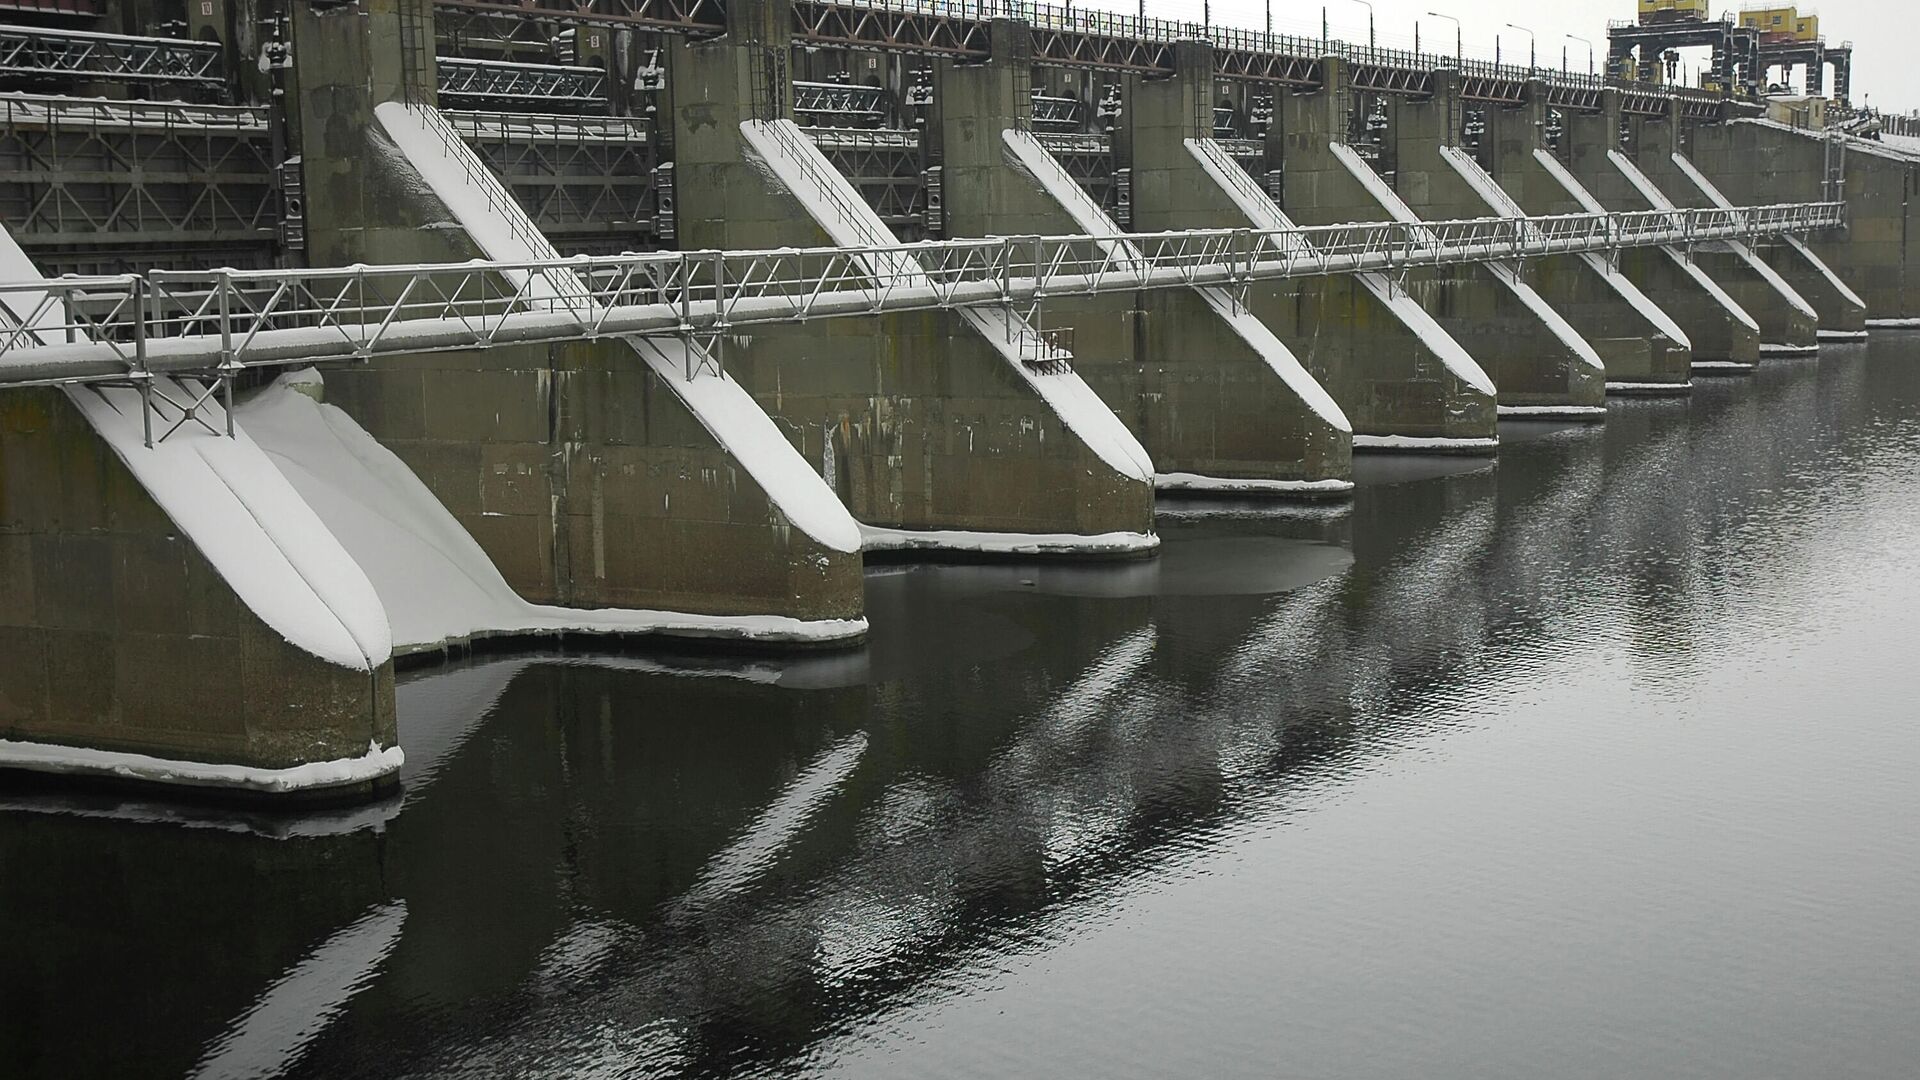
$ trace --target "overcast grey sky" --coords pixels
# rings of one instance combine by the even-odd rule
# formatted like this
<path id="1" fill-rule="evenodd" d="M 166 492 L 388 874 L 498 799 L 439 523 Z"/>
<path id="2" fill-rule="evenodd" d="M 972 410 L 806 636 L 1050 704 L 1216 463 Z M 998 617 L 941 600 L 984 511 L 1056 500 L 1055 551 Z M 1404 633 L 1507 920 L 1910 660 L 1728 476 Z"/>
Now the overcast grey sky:
<path id="1" fill-rule="evenodd" d="M 1536 32 L 1540 64 L 1558 67 L 1564 45 L 1573 69 L 1585 70 L 1587 46 L 1563 38 L 1569 33 L 1592 40 L 1598 63 L 1604 61 L 1607 20 L 1634 18 L 1636 0 L 1609 0 L 1603 3 L 1559 0 L 1372 0 L 1380 44 L 1411 47 L 1416 20 L 1421 24 L 1422 44 L 1433 51 L 1452 51 L 1454 24 L 1425 14 L 1431 10 L 1457 16 L 1463 24 L 1467 54 L 1491 57 L 1496 34 L 1500 36 L 1503 58 L 1526 62 L 1527 34 L 1505 26 L 1516 23 Z M 1920 3 L 1915 0 L 1826 0 L 1800 8 L 1820 14 L 1823 34 L 1831 44 L 1850 39 L 1855 45 L 1853 94 L 1856 104 L 1867 93 L 1875 106 L 1903 111 L 1920 108 Z M 1318 36 L 1323 5 L 1294 0 L 1273 0 L 1274 30 Z M 1357 0 L 1332 0 L 1325 6 L 1335 37 L 1365 41 L 1368 10 Z M 1212 0 L 1212 16 L 1215 22 L 1260 30 L 1265 24 L 1263 0 Z M 1148 15 L 1200 21 L 1202 0 L 1147 0 Z M 1075 0 L 1073 5 L 1136 12 L 1137 0 Z M 1714 11 L 1770 4 L 1714 1 Z"/>

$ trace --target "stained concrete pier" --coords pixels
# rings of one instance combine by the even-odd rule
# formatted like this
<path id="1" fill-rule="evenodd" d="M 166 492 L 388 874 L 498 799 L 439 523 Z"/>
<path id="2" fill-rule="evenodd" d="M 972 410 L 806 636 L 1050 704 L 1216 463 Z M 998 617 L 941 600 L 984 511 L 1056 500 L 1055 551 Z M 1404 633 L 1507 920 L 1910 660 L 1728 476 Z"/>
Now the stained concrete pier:
<path id="1" fill-rule="evenodd" d="M 1352 431 L 1342 411 L 1286 347 L 1224 288 L 1150 290 L 1048 298 L 1037 316 L 1046 326 L 1070 329 L 1074 368 L 1148 448 L 1160 489 L 1306 497 L 1341 496 L 1350 490 Z M 994 58 L 985 64 L 941 64 L 936 72 L 936 133 L 946 186 L 945 215 L 951 236 L 1115 234 L 1123 231 L 1101 210 L 1029 132 L 1032 106 L 1031 36 L 1024 23 L 998 18 L 992 24 Z M 1174 83 L 1135 84 L 1124 108 L 1138 134 L 1155 125 L 1178 125 L 1182 113 Z"/>

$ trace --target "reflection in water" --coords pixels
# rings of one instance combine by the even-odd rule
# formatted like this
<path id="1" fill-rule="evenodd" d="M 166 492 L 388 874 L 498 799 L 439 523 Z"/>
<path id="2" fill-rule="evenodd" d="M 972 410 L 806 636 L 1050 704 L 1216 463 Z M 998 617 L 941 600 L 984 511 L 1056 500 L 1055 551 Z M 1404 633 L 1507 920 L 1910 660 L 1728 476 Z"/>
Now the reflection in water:
<path id="1" fill-rule="evenodd" d="M 869 574 L 870 646 L 821 657 L 533 656 L 478 660 L 407 676 L 399 702 L 409 761 L 404 800 L 355 830 L 221 832 L 86 818 L 64 795 L 13 790 L 0 820 L 0 920 L 67 931 L 1 939 L 0 1057 L 24 1076 L 250 1072 L 265 1076 L 720 1075 L 812 1072 L 1097 1075 L 1894 1075 L 1914 1055 L 1920 860 L 1899 829 L 1920 804 L 1902 769 L 1920 750 L 1904 710 L 1920 686 L 1897 646 L 1920 628 L 1920 586 L 1901 568 L 1920 514 L 1920 339 L 1888 337 L 1738 381 L 1703 382 L 1692 401 L 1616 402 L 1605 425 L 1512 427 L 1498 461 L 1368 459 L 1351 507 L 1166 515 L 1162 559 L 1119 567 L 904 566 Z M 118 973 L 125 1030 L 113 1054 L 87 1040 L 102 970 Z"/>
<path id="2" fill-rule="evenodd" d="M 345 1008 L 350 998 L 371 980 L 399 938 L 406 911 L 404 901 L 381 904 L 332 935 L 280 979 L 270 985 L 195 1067 L 192 1076 L 202 1078 L 281 1075 L 296 1062 L 308 1044 Z"/>

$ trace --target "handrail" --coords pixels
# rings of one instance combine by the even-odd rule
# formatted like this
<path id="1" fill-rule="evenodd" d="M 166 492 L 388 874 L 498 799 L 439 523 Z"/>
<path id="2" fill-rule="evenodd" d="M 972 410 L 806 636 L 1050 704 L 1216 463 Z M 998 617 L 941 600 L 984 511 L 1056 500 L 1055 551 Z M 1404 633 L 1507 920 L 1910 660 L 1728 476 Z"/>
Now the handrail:
<path id="1" fill-rule="evenodd" d="M 526 261 L 269 270 L 153 271 L 146 275 L 0 283 L 0 387 L 128 379 L 138 342 L 143 372 L 181 372 L 363 358 L 383 354 L 620 336 L 673 335 L 734 326 L 931 309 L 1004 308 L 1050 296 L 1189 286 L 1231 286 L 1308 277 L 1799 233 L 1845 225 L 1843 203 L 1809 203 L 1422 222 L 1368 222 L 1269 230 L 1237 229 L 1000 238 L 785 250 L 668 252 Z"/>

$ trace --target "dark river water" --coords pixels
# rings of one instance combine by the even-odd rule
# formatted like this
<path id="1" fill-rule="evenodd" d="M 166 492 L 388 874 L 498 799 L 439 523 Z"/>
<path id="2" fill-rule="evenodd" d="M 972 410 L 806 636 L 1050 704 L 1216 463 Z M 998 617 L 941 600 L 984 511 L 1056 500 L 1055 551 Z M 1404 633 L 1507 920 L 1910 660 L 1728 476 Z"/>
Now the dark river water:
<path id="1" fill-rule="evenodd" d="M 915 1076 L 1448 1078 L 1913 1077 L 1920 1057 L 1920 335 L 1887 334 L 1742 379 L 1700 381 L 1691 401 L 1614 401 L 1604 426 L 1509 426 L 1499 460 L 1366 460 L 1350 508 L 1163 503 L 1163 557 L 1129 566 L 892 566 L 868 573 L 873 643 L 861 653 L 793 659 L 652 656 L 487 656 L 402 677 L 405 792 L 379 805 L 291 819 L 15 785 L 0 791 L 0 1076 Z"/>

